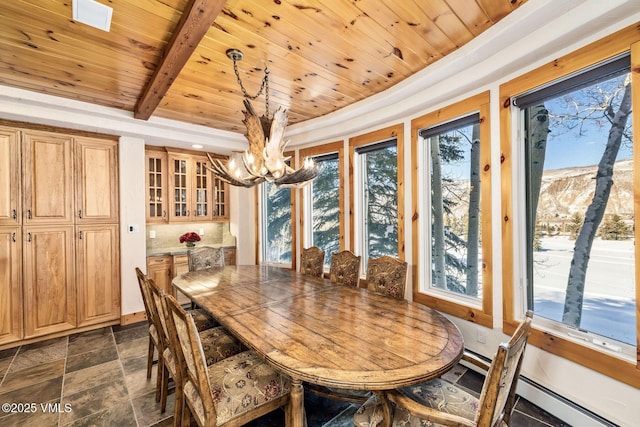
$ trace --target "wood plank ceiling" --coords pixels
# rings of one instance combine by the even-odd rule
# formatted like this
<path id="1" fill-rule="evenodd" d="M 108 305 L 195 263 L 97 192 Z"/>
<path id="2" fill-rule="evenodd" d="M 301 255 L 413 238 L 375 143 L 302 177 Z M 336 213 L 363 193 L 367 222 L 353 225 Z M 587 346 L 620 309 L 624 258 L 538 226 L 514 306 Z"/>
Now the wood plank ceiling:
<path id="1" fill-rule="evenodd" d="M 270 72 L 270 110 L 279 105 L 289 108 L 289 124 L 297 123 L 327 114 L 389 88 L 467 43 L 521 5 L 525 0 L 244 0 L 97 0 L 113 8 L 111 31 L 107 32 L 73 21 L 71 0 L 9 0 L 0 3 L 0 84 L 135 112 L 135 117 L 143 120 L 152 115 L 242 133 L 242 94 L 225 50 L 236 47 L 244 52 L 244 58 L 238 65 L 242 80 L 250 94 L 258 91 L 266 66 Z M 262 96 L 253 103 L 259 114 L 265 110 Z"/>

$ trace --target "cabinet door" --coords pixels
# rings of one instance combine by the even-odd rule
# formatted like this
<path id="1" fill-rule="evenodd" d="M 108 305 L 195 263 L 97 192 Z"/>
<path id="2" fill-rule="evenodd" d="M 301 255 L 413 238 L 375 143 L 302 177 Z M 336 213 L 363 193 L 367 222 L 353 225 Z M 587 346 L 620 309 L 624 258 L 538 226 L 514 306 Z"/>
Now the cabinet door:
<path id="1" fill-rule="evenodd" d="M 16 341 L 22 338 L 22 317 L 23 313 L 22 288 L 22 279 L 21 274 L 22 268 L 21 255 L 22 251 L 21 248 L 22 244 L 20 231 L 21 227 L 16 226 L 12 227 L 0 227 L 0 265 L 3 265 L 0 269 L 0 344 Z"/>
<path id="2" fill-rule="evenodd" d="M 191 220 L 198 221 L 210 220 L 213 218 L 212 195 L 212 174 L 206 167 L 209 160 L 205 157 L 194 157 L 192 161 L 192 181 L 193 185 L 192 204 L 192 211 Z"/>
<path id="3" fill-rule="evenodd" d="M 172 276 L 175 277 L 189 271 L 188 262 L 188 255 L 174 255 L 173 258 Z M 190 302 L 189 298 L 180 292 L 173 288 L 173 294 L 176 298 L 180 304 L 185 304 Z"/>
<path id="4" fill-rule="evenodd" d="M 149 223 L 165 223 L 168 219 L 167 190 L 167 154 L 162 152 L 147 150 L 145 158 L 147 199 L 146 208 L 146 221 Z"/>
<path id="5" fill-rule="evenodd" d="M 168 155 L 169 171 L 169 191 L 170 197 L 169 216 L 169 220 L 178 222 L 183 221 L 189 221 L 191 216 L 191 200 L 192 196 L 191 185 L 191 156 L 187 155 L 172 155 Z"/>
<path id="6" fill-rule="evenodd" d="M 22 172 L 24 197 L 23 202 L 23 225 L 31 225 L 52 223 L 59 224 L 73 224 L 73 202 L 74 198 L 73 187 L 72 139 L 68 136 L 62 135 L 54 135 L 42 132 L 30 131 L 24 131 L 22 144 L 23 162 Z"/>
<path id="7" fill-rule="evenodd" d="M 21 223 L 20 199 L 20 185 L 21 181 L 20 170 L 20 154 L 19 150 L 20 132 L 15 129 L 0 127 L 0 225 L 15 225 Z"/>
<path id="8" fill-rule="evenodd" d="M 223 181 L 218 178 L 213 177 L 214 191 L 214 206 L 213 217 L 218 220 L 229 219 L 229 192 L 228 194 L 229 185 Z"/>
<path id="9" fill-rule="evenodd" d="M 118 221 L 119 212 L 118 203 L 118 178 L 117 174 L 118 166 L 118 143 L 114 141 L 86 138 L 75 138 L 76 166 L 75 172 L 76 180 L 76 208 L 77 224 L 88 223 L 114 223 Z"/>
<path id="10" fill-rule="evenodd" d="M 24 280 L 24 308 L 25 338 L 33 337 L 71 329 L 76 326 L 76 300 L 74 258 L 74 226 L 50 226 L 48 227 L 24 227 L 23 232 Z"/>
<path id="11" fill-rule="evenodd" d="M 76 235 L 76 256 L 78 319 L 78 327 L 112 320 L 120 319 L 120 298 L 119 249 L 118 226 L 114 224 L 105 224 L 103 225 L 87 225 L 77 226 Z"/>
<path id="12" fill-rule="evenodd" d="M 147 258 L 147 275 L 152 279 L 153 279 L 157 286 L 164 290 L 165 292 L 173 294 L 171 282 L 172 277 L 171 272 L 172 256 L 152 256 Z"/>

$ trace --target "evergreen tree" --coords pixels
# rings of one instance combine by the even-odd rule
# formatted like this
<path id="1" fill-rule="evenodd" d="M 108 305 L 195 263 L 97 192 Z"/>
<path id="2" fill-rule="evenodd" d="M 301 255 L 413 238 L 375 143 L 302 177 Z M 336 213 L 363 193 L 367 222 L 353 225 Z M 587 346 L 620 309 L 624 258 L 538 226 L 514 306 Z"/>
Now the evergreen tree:
<path id="1" fill-rule="evenodd" d="M 599 233 L 600 237 L 604 240 L 624 240 L 628 239 L 631 233 L 631 227 L 623 221 L 619 215 L 615 214 L 604 220 L 603 224 L 599 227 Z"/>
<path id="2" fill-rule="evenodd" d="M 318 177 L 311 184 L 312 221 L 313 239 L 313 244 L 319 247 L 325 251 L 325 265 L 330 265 L 331 255 L 339 251 L 340 235 L 339 179 L 339 162 L 337 158 L 320 162 L 322 170 Z"/>

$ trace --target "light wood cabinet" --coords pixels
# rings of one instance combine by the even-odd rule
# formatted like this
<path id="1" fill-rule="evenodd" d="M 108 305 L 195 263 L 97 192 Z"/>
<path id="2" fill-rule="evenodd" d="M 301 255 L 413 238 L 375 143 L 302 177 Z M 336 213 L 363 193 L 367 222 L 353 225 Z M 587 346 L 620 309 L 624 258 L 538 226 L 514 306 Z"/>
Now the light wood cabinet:
<path id="1" fill-rule="evenodd" d="M 23 305 L 22 296 L 22 261 L 21 259 L 22 249 L 21 226 L 5 226 L 0 228 L 0 269 L 0 344 L 16 341 L 22 338 L 23 325 L 22 322 Z"/>
<path id="2" fill-rule="evenodd" d="M 209 160 L 205 157 L 200 157 L 184 154 L 176 154 L 170 153 L 168 157 L 169 173 L 169 189 L 170 199 L 169 220 L 174 222 L 191 221 L 204 221 L 213 219 L 212 204 L 212 173 L 205 168 Z"/>
<path id="3" fill-rule="evenodd" d="M 21 190 L 20 163 L 20 152 L 19 148 L 20 134 L 18 130 L 0 127 L 0 225 L 15 225 L 21 223 L 21 201 L 20 194 Z"/>
<path id="4" fill-rule="evenodd" d="M 23 163 L 22 172 L 23 194 L 23 225 L 52 224 L 73 224 L 74 217 L 73 210 L 74 203 L 73 190 L 72 136 L 68 136 L 35 131 L 24 131 L 22 137 L 22 149 Z"/>
<path id="5" fill-rule="evenodd" d="M 0 127 L 0 346 L 92 325 L 113 323 L 120 318 L 120 297 L 118 145 L 117 141 L 82 135 L 72 135 L 50 130 Z"/>
<path id="6" fill-rule="evenodd" d="M 160 223 L 201 222 L 221 220 L 229 220 L 229 203 L 228 184 L 216 178 L 207 167 L 209 161 L 207 157 L 190 152 L 158 147 L 147 147 L 145 156 L 146 188 L 146 223 Z"/>
<path id="7" fill-rule="evenodd" d="M 152 256 L 147 258 L 147 275 L 155 282 L 158 287 L 168 293 L 172 293 L 172 287 L 171 282 L 172 276 L 171 272 L 172 262 L 172 258 L 169 254 L 165 256 Z"/>
<path id="8" fill-rule="evenodd" d="M 118 222 L 119 213 L 118 188 L 118 176 L 111 171 L 117 170 L 118 159 L 117 154 L 117 142 L 85 138 L 75 138 L 75 155 L 76 165 L 75 169 L 76 193 L 76 224 L 114 223 Z"/>
<path id="9" fill-rule="evenodd" d="M 146 219 L 147 223 L 163 223 L 168 221 L 167 176 L 168 178 L 167 161 L 167 151 L 146 150 L 145 162 L 147 198 L 146 207 Z"/>
<path id="10" fill-rule="evenodd" d="M 24 227 L 23 234 L 24 277 L 23 283 L 24 295 L 24 318 L 25 324 L 24 339 L 75 328 L 77 324 L 76 312 L 74 226 L 70 225 L 59 225 L 57 226 Z"/>
<path id="11" fill-rule="evenodd" d="M 84 326 L 119 319 L 120 315 L 120 273 L 118 224 L 100 224 L 96 225 L 81 225 L 76 228 L 76 266 L 77 288 L 78 318 L 78 326 Z"/>

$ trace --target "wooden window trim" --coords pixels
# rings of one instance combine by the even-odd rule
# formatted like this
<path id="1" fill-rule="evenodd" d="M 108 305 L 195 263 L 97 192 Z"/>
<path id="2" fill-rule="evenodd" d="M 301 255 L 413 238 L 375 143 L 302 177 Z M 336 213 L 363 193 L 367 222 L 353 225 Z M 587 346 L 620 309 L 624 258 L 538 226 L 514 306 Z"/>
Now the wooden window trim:
<path id="1" fill-rule="evenodd" d="M 491 200 L 491 145 L 490 122 L 490 92 L 487 91 L 412 120 L 411 125 L 411 137 L 412 205 L 412 233 L 414 237 L 412 241 L 413 264 L 412 268 L 413 282 L 413 300 L 468 321 L 488 327 L 493 329 L 493 289 L 492 278 L 493 274 Z M 419 239 L 420 228 L 419 175 L 422 171 L 420 167 L 422 159 L 418 158 L 420 140 L 419 130 L 426 128 L 461 117 L 476 113 L 480 113 L 480 147 L 481 199 L 482 261 L 482 304 L 481 308 L 458 302 L 419 292 L 420 282 L 418 265 L 424 261 L 421 257 Z M 424 217 L 427 221 L 430 216 L 426 212 Z"/>
<path id="2" fill-rule="evenodd" d="M 515 200 L 513 179 L 514 163 L 512 148 L 512 114 L 511 99 L 515 96 L 592 65 L 629 51 L 631 52 L 631 61 L 633 116 L 634 123 L 633 136 L 634 151 L 633 156 L 634 169 L 640 170 L 640 108 L 640 26 L 636 24 L 621 30 L 505 83 L 500 86 L 501 191 L 502 247 L 503 311 L 503 332 L 510 335 L 515 329 L 519 321 L 515 305 L 516 285 L 515 268 L 516 256 L 514 223 L 510 220 L 514 214 L 514 204 Z M 637 356 L 634 363 L 572 341 L 556 334 L 533 327 L 529 343 L 554 354 L 572 361 L 607 376 L 637 388 L 640 387 L 640 334 L 636 333 L 636 344 Z M 635 240 L 640 239 L 640 231 L 638 226 L 640 207 L 640 200 L 636 197 L 634 208 L 636 213 Z M 640 268 L 636 268 L 635 274 L 636 292 L 636 305 L 640 303 Z M 636 192 L 640 191 L 640 175 L 635 173 L 634 186 Z M 640 309 L 636 306 L 636 331 L 640 331 Z M 640 267 L 640 250 L 635 250 L 635 265 Z"/>
<path id="3" fill-rule="evenodd" d="M 344 192 L 344 145 L 343 141 L 338 141 L 330 143 L 299 150 L 299 159 L 326 154 L 338 153 L 339 183 L 339 200 L 340 214 L 339 212 L 340 229 L 339 244 L 340 250 L 344 250 L 345 246 L 345 225 Z M 301 203 L 300 217 L 299 226 L 301 231 L 301 237 L 302 247 L 306 247 L 311 244 L 305 240 L 304 234 L 307 202 L 304 189 L 300 189 L 299 194 L 299 199 Z"/>
<path id="4" fill-rule="evenodd" d="M 349 188 L 350 194 L 349 213 L 350 235 L 350 249 L 355 251 L 355 217 L 354 213 L 355 203 L 354 178 L 355 168 L 354 164 L 356 155 L 355 151 L 357 147 L 363 146 L 390 139 L 395 138 L 397 142 L 398 209 L 398 258 L 405 261 L 405 224 L 404 211 L 405 207 L 404 164 L 404 126 L 401 122 L 400 124 L 394 125 L 354 137 L 349 139 Z"/>

